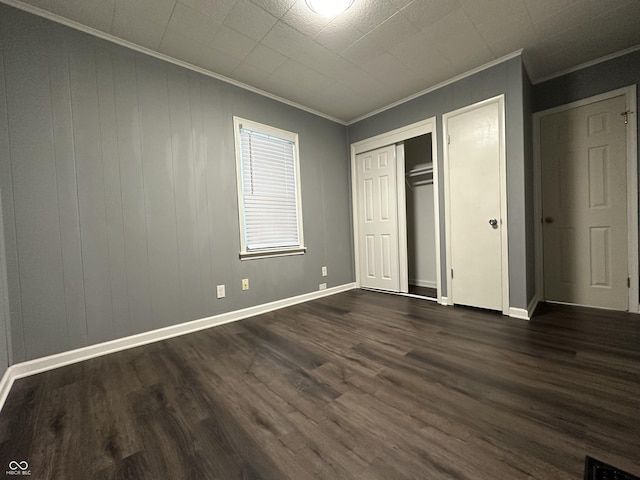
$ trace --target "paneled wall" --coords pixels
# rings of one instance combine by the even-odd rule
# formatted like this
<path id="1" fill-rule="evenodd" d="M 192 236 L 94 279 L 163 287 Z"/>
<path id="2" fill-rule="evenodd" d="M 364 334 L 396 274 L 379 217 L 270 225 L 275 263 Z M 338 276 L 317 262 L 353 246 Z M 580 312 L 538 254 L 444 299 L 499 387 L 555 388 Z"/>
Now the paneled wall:
<path id="1" fill-rule="evenodd" d="M 6 275 L 6 270 L 3 227 L 2 216 L 2 203 L 0 194 L 0 378 L 1 380 L 9 365 L 10 340 L 9 313 L 8 297 L 6 285 L 7 280 Z M 2 141 L 6 140 L 3 137 Z"/>
<path id="2" fill-rule="evenodd" d="M 118 46 L 0 4 L 1 85 L 0 136 L 0 186 L 3 204 L 13 363 L 317 290 L 319 283 L 327 281 L 329 287 L 354 281 L 347 149 L 345 127 L 297 109 L 185 69 Z M 304 231 L 308 250 L 305 255 L 240 261 L 236 177 L 232 120 L 233 114 L 299 133 Z M 227 298 L 215 299 L 215 285 L 226 284 Z M 240 279 L 249 277 L 251 290 L 242 293 Z M 328 266 L 329 277 L 321 277 L 321 266 Z"/>

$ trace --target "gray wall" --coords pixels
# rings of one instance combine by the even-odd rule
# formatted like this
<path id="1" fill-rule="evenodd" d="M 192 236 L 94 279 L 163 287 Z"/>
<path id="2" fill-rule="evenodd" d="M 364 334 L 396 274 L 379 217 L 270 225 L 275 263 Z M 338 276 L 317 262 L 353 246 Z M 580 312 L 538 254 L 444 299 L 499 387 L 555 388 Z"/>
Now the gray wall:
<path id="1" fill-rule="evenodd" d="M 13 363 L 216 314 L 318 290 L 318 284 L 326 281 L 329 287 L 354 282 L 346 128 L 300 110 L 0 4 L 0 44 L 2 51 L 0 97 L 7 100 L 0 113 L 0 187 L 3 203 Z M 233 114 L 299 133 L 304 231 L 308 251 L 305 255 L 240 261 L 233 127 Z M 215 284 L 226 284 L 227 298 L 218 301 L 215 297 Z M 240 291 L 240 278 L 250 278 L 250 291 Z M 322 266 L 328 266 L 329 277 L 321 277 Z"/>
<path id="2" fill-rule="evenodd" d="M 10 329 L 9 304 L 7 278 L 6 257 L 2 201 L 2 187 L 0 184 L 0 380 L 11 363 L 11 340 Z M 6 115 L 7 107 L 6 102 L 4 75 L 0 75 L 0 124 L 6 124 Z M 8 157 L 9 145 L 8 131 L 4 128 L 0 127 L 0 158 Z M 0 43 L 0 70 L 3 63 L 3 51 Z M 4 172 L 0 170 L 0 183 L 1 183 Z"/>
<path id="3" fill-rule="evenodd" d="M 529 303 L 536 296 L 536 284 L 535 233 L 534 198 L 533 132 L 532 115 L 532 85 L 529 76 L 524 68 L 523 77 L 523 102 L 524 124 L 524 135 L 525 193 L 526 244 L 527 300 Z"/>
<path id="4" fill-rule="evenodd" d="M 6 275 L 6 271 L 4 241 L 2 217 L 2 203 L 0 194 L 0 380 L 3 377 L 10 363 L 10 341 L 9 318 L 9 309 L 6 285 L 7 280 Z M 3 107 L 4 103 L 0 103 Z M 6 140 L 3 137 L 2 141 Z"/>
<path id="5" fill-rule="evenodd" d="M 537 112 L 620 88 L 640 83 L 640 50 L 634 52 L 540 83 L 533 86 L 533 111 Z"/>
<path id="6" fill-rule="evenodd" d="M 518 308 L 526 308 L 529 288 L 527 284 L 529 277 L 527 270 L 527 260 L 534 252 L 527 252 L 525 177 L 525 148 L 523 98 L 523 68 L 521 58 L 517 57 L 504 62 L 356 123 L 349 127 L 349 141 L 353 143 L 433 116 L 437 116 L 438 167 L 443 172 L 442 114 L 505 93 L 508 216 L 509 228 L 509 254 L 510 306 Z M 446 295 L 446 256 L 443 248 L 441 258 L 443 295 Z M 441 246 L 446 245 L 444 234 L 444 214 L 441 212 Z M 440 175 L 440 206 L 444 206 L 443 189 L 443 176 Z"/>

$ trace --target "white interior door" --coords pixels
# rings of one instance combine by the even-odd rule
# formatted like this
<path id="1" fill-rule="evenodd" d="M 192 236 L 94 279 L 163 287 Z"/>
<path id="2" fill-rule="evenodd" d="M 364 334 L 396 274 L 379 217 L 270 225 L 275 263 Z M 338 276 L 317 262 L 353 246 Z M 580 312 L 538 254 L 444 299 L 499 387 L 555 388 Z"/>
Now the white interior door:
<path id="1" fill-rule="evenodd" d="M 397 214 L 398 210 L 396 158 L 394 144 L 372 151 L 356 155 L 356 174 L 357 180 L 360 283 L 362 287 L 398 292 L 400 288 L 399 275 L 399 251 Z"/>
<path id="2" fill-rule="evenodd" d="M 628 310 L 628 278 L 626 136 L 624 118 L 619 113 L 626 111 L 626 99 L 624 95 L 542 117 L 540 125 L 542 175 L 544 266 L 544 287 L 546 300 L 623 310 Z"/>
<path id="3" fill-rule="evenodd" d="M 501 214 L 501 202 L 502 194 L 500 169 L 501 165 L 502 102 L 492 101 L 445 116 L 446 132 L 448 136 L 446 174 L 447 172 L 450 246 L 451 292 L 453 303 L 503 311 L 503 271 L 502 230 L 505 226 Z"/>

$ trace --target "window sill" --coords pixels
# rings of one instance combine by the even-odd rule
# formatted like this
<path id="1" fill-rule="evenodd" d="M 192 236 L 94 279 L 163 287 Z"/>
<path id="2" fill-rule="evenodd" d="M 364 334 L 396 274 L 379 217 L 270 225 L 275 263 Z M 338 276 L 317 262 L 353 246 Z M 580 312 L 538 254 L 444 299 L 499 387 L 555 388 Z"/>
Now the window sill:
<path id="1" fill-rule="evenodd" d="M 298 255 L 303 255 L 306 251 L 306 247 L 302 247 L 293 249 L 271 250 L 265 250 L 249 252 L 240 252 L 239 256 L 241 260 L 246 260 L 285 256 Z"/>

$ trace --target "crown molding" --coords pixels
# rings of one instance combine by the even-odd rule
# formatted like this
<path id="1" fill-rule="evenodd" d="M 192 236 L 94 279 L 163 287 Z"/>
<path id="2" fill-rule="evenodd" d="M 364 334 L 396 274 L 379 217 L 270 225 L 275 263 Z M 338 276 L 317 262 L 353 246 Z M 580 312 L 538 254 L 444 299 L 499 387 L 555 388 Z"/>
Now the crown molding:
<path id="1" fill-rule="evenodd" d="M 351 125 L 368 118 L 407 102 L 456 82 L 502 63 L 511 59 L 522 55 L 524 49 L 520 49 L 511 53 L 456 76 L 442 82 L 426 89 L 416 93 L 366 114 L 346 122 L 347 126 Z"/>
<path id="2" fill-rule="evenodd" d="M 0 0 L 1 3 L 83 32 L 93 36 L 127 48 L 185 68 L 234 86 L 304 111 L 342 125 L 348 125 L 345 121 L 273 94 L 225 76 L 183 61 L 117 37 L 111 34 L 95 29 L 40 8 L 25 3 L 19 0 Z"/>
<path id="3" fill-rule="evenodd" d="M 607 55 L 560 71 L 536 79 L 531 83 L 535 85 L 562 76 L 608 61 L 634 52 L 640 50 L 640 44 Z"/>
<path id="4" fill-rule="evenodd" d="M 40 8 L 27 4 L 20 0 L 0 0 L 4 4 L 86 33 L 93 36 L 141 53 L 188 69 L 209 77 L 306 112 L 344 126 L 349 126 L 444 87 L 485 70 L 523 54 L 523 49 L 518 50 L 456 76 L 416 93 L 353 119 L 345 121 L 314 109 L 303 105 L 206 69 L 177 59 L 156 51 L 119 38 L 111 34 L 95 29 Z M 543 77 L 537 78 L 532 81 L 534 85 L 640 50 L 640 44 L 554 73 Z"/>

